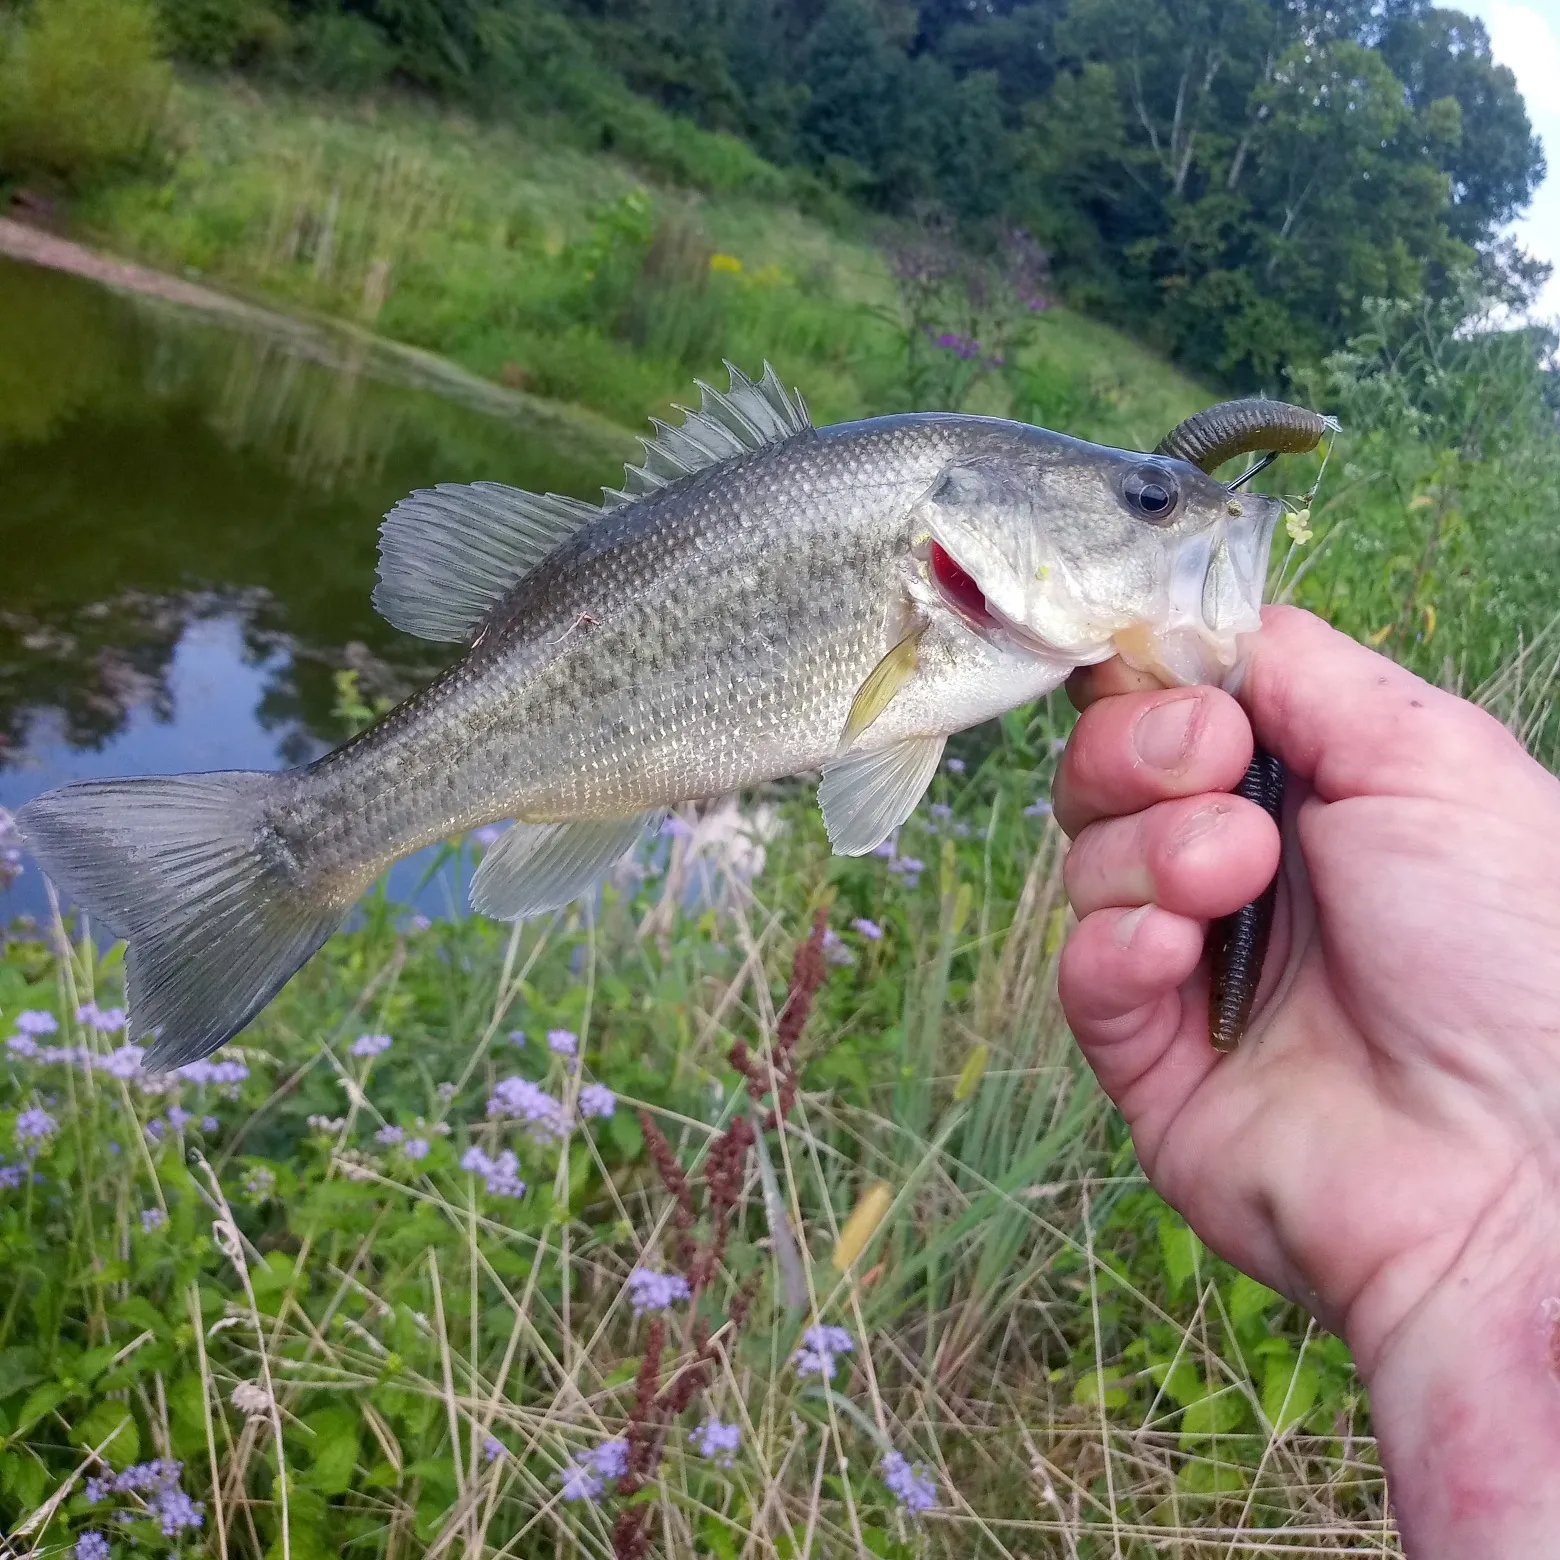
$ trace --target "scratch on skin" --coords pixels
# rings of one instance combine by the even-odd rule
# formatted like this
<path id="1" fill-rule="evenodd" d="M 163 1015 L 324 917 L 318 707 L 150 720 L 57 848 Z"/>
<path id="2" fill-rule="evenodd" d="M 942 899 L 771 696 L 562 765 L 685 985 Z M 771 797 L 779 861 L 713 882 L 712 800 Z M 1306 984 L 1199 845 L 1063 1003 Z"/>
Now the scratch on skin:
<path id="1" fill-rule="evenodd" d="M 553 643 L 555 645 L 560 644 L 576 631 L 586 624 L 595 626 L 596 620 L 590 613 L 581 611 L 576 618 Z"/>
<path id="2" fill-rule="evenodd" d="M 1560 1297 L 1546 1297 L 1541 1303 L 1541 1312 L 1549 1328 L 1547 1345 L 1548 1363 L 1551 1376 L 1560 1382 Z"/>

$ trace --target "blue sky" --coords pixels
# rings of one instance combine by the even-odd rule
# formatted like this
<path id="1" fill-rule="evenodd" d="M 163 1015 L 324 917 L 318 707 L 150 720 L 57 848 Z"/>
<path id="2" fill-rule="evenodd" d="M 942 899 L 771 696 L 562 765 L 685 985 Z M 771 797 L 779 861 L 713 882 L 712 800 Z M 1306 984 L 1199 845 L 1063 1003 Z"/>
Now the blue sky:
<path id="1" fill-rule="evenodd" d="M 1513 226 L 1521 245 L 1556 268 L 1533 313 L 1541 317 L 1560 318 L 1560 0 L 1448 0 L 1454 7 L 1481 18 L 1489 30 L 1494 58 L 1511 69 L 1524 96 L 1533 127 L 1544 141 L 1549 173 L 1524 217 Z"/>

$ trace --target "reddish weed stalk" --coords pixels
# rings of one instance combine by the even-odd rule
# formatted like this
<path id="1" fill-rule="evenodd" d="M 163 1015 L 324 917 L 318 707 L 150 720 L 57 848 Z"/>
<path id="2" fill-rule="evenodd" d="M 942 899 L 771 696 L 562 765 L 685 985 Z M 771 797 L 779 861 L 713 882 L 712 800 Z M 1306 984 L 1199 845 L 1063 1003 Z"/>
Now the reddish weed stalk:
<path id="1" fill-rule="evenodd" d="M 696 1314 L 701 1294 L 713 1281 L 725 1256 L 733 1213 L 739 1201 L 756 1135 L 751 1113 L 738 1113 L 709 1147 L 705 1175 L 708 1237 L 699 1239 L 693 1191 L 670 1143 L 647 1112 L 640 1110 L 639 1119 L 656 1171 L 673 1201 L 673 1267 L 686 1278 L 690 1291 L 692 1360 L 662 1387 L 661 1368 L 667 1326 L 660 1316 L 649 1321 L 626 1432 L 629 1460 L 616 1492 L 624 1498 L 637 1494 L 657 1471 L 671 1423 L 713 1382 L 717 1357 L 707 1321 Z M 744 1077 L 755 1108 L 772 1092 L 773 1103 L 760 1119 L 758 1130 L 768 1131 L 780 1125 L 794 1104 L 798 1085 L 795 1050 L 827 968 L 823 948 L 828 913 L 818 910 L 808 940 L 797 947 L 787 994 L 767 1064 L 740 1038 L 732 1042 L 730 1061 Z M 613 1527 L 615 1560 L 641 1560 L 648 1550 L 652 1504 L 624 1505 Z M 733 1339 L 745 1323 L 758 1284 L 756 1272 L 725 1308 Z"/>

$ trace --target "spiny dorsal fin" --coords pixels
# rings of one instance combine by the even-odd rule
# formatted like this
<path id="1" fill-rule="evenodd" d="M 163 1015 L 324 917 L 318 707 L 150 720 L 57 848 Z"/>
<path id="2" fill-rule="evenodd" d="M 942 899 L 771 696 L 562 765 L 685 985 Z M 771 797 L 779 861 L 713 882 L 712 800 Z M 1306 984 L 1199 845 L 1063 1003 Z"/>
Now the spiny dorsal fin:
<path id="1" fill-rule="evenodd" d="M 725 362 L 731 384 L 725 393 L 696 380 L 702 398 L 698 410 L 679 407 L 685 418 L 677 428 L 652 417 L 657 436 L 642 442 L 645 454 L 642 464 L 626 466 L 622 490 L 605 490 L 603 508 L 614 508 L 656 491 L 678 479 L 738 455 L 786 439 L 813 426 L 800 393 L 786 391 L 771 365 L 766 362 L 761 380 L 754 382 L 731 363 Z"/>
<path id="2" fill-rule="evenodd" d="M 415 492 L 395 505 L 382 523 L 375 607 L 392 625 L 423 638 L 451 642 L 467 640 L 496 602 L 562 542 L 602 512 L 583 501 L 551 494 L 537 495 L 496 483 L 480 482 L 468 485 L 447 484 Z"/>

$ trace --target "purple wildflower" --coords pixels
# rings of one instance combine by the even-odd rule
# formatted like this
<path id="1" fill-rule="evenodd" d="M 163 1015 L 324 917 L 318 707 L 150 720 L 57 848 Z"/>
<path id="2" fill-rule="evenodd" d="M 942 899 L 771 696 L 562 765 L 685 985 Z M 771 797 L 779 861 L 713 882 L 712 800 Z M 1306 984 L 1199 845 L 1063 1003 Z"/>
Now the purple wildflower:
<path id="1" fill-rule="evenodd" d="M 883 841 L 872 850 L 871 854 L 877 857 L 884 858 L 891 860 L 896 856 L 896 845 L 894 840 L 891 838 Z"/>
<path id="2" fill-rule="evenodd" d="M 572 1058 L 577 1054 L 578 1038 L 576 1032 L 563 1028 L 548 1030 L 547 1037 L 549 1051 L 567 1058 Z"/>
<path id="3" fill-rule="evenodd" d="M 424 932 L 430 929 L 432 925 L 430 918 L 420 913 L 416 913 L 409 919 L 408 928 L 414 932 Z"/>
<path id="4" fill-rule="evenodd" d="M 163 1536 L 175 1537 L 186 1530 L 199 1530 L 203 1525 L 204 1506 L 176 1487 L 163 1489 L 149 1504 L 154 1514 L 160 1518 Z"/>
<path id="5" fill-rule="evenodd" d="M 855 1341 L 847 1329 L 823 1323 L 805 1329 L 802 1336 L 802 1346 L 791 1357 L 799 1375 L 818 1374 L 829 1380 L 833 1380 L 838 1356 L 855 1352 Z"/>
<path id="6" fill-rule="evenodd" d="M 858 917 L 851 922 L 853 928 L 861 935 L 871 941 L 881 940 L 884 930 L 880 924 L 866 917 Z"/>
<path id="7" fill-rule="evenodd" d="M 127 1028 L 127 1015 L 124 1007 L 116 1006 L 101 1009 L 95 1002 L 89 1002 L 77 1008 L 76 1016 L 78 1021 L 90 1027 L 97 1032 L 106 1034 L 119 1032 Z"/>
<path id="8" fill-rule="evenodd" d="M 471 1146 L 459 1161 L 461 1168 L 484 1178 L 489 1196 L 522 1197 L 527 1185 L 519 1176 L 517 1155 L 511 1150 L 503 1150 L 496 1160 L 489 1157 L 480 1147 Z"/>
<path id="9" fill-rule="evenodd" d="M 517 1075 L 512 1075 L 498 1081 L 487 1103 L 487 1115 L 512 1117 L 527 1123 L 532 1139 L 540 1144 L 566 1135 L 566 1127 L 560 1102 L 532 1082 Z"/>
<path id="10" fill-rule="evenodd" d="M 950 805 L 942 802 L 931 803 L 928 810 L 931 816 L 941 822 L 950 819 L 952 815 L 952 809 Z"/>
<path id="11" fill-rule="evenodd" d="M 489 1434 L 485 1438 L 483 1446 L 483 1457 L 486 1462 L 491 1463 L 505 1454 L 506 1449 L 503 1443 L 495 1435 Z"/>
<path id="12" fill-rule="evenodd" d="M 145 1123 L 145 1136 L 155 1143 L 161 1143 L 167 1131 L 166 1123 L 160 1118 L 155 1118 Z"/>
<path id="13" fill-rule="evenodd" d="M 627 1286 L 634 1314 L 637 1318 L 651 1311 L 666 1309 L 676 1302 L 689 1299 L 691 1294 L 687 1280 L 683 1275 L 636 1267 L 629 1275 Z"/>
<path id="14" fill-rule="evenodd" d="M 35 1059 L 39 1053 L 37 1042 L 30 1035 L 20 1032 L 10 1036 L 6 1041 L 7 1050 L 12 1057 L 23 1059 Z"/>
<path id="15" fill-rule="evenodd" d="M 695 833 L 694 829 L 686 820 L 676 814 L 669 814 L 663 821 L 659 831 L 661 835 L 676 838 L 689 838 Z"/>
<path id="16" fill-rule="evenodd" d="M 509 1032 L 508 1037 L 511 1043 L 519 1047 L 524 1047 L 527 1042 L 527 1035 L 525 1030 L 521 1029 L 516 1029 Z"/>
<path id="17" fill-rule="evenodd" d="M 127 1080 L 136 1079 L 143 1071 L 144 1048 L 134 1044 L 127 1043 L 116 1048 L 97 1063 L 111 1077 Z"/>
<path id="18" fill-rule="evenodd" d="M 428 1155 L 430 1148 L 428 1140 L 422 1137 L 414 1137 L 406 1140 L 402 1147 L 402 1154 L 408 1159 L 414 1161 L 420 1161 Z"/>
<path id="19" fill-rule="evenodd" d="M 946 760 L 945 766 L 951 775 L 963 775 L 966 771 L 966 763 L 962 758 L 951 757 Z"/>
<path id="20" fill-rule="evenodd" d="M 79 1535 L 74 1550 L 74 1560 L 109 1560 L 110 1550 L 108 1540 L 100 1531 L 88 1530 Z"/>
<path id="21" fill-rule="evenodd" d="M 36 1153 L 46 1140 L 58 1130 L 58 1122 L 40 1107 L 34 1106 L 17 1115 L 14 1131 L 17 1144 L 28 1154 Z"/>
<path id="22" fill-rule="evenodd" d="M 582 1456 L 568 1462 L 560 1475 L 563 1498 L 570 1501 L 595 1500 L 600 1498 L 608 1481 L 620 1478 L 626 1473 L 628 1465 L 628 1448 L 626 1439 L 616 1438 L 604 1442 Z"/>
<path id="23" fill-rule="evenodd" d="M 1040 798 L 1023 809 L 1024 816 L 1031 817 L 1046 817 L 1052 814 L 1052 804 L 1046 798 Z"/>
<path id="24" fill-rule="evenodd" d="M 195 1084 L 237 1085 L 249 1077 L 249 1069 L 246 1063 L 238 1060 L 222 1060 L 200 1059 L 177 1069 L 179 1076 Z"/>
<path id="25" fill-rule="evenodd" d="M 589 1455 L 594 1468 L 604 1479 L 620 1479 L 627 1473 L 629 1452 L 627 1441 L 623 1438 L 613 1438 L 601 1443 Z"/>
<path id="26" fill-rule="evenodd" d="M 25 1184 L 28 1178 L 29 1171 L 27 1166 L 19 1164 L 0 1164 L 0 1189 L 7 1190 L 14 1190 Z"/>
<path id="27" fill-rule="evenodd" d="M 372 1058 L 382 1054 L 392 1045 L 392 1037 L 387 1034 L 362 1034 L 349 1046 L 349 1052 L 353 1057 Z"/>
<path id="28" fill-rule="evenodd" d="M 201 1117 L 200 1130 L 206 1134 L 214 1134 L 220 1130 L 220 1123 L 217 1117 L 209 1115 Z"/>
<path id="29" fill-rule="evenodd" d="M 688 1439 L 696 1448 L 701 1456 L 714 1461 L 723 1468 L 731 1468 L 734 1455 L 740 1447 L 740 1427 L 736 1424 L 725 1424 L 713 1415 L 688 1435 Z"/>
<path id="30" fill-rule="evenodd" d="M 57 1033 L 59 1026 L 56 1017 L 46 1010 L 25 1010 L 16 1015 L 15 1024 L 18 1031 L 34 1036 Z"/>
<path id="31" fill-rule="evenodd" d="M 485 849 L 494 846 L 505 831 L 504 825 L 494 823 L 481 826 L 471 831 L 471 837 L 474 842 Z"/>
<path id="32" fill-rule="evenodd" d="M 603 1492 L 606 1482 L 587 1463 L 572 1461 L 564 1466 L 559 1476 L 562 1487 L 562 1499 L 572 1502 L 597 1500 Z"/>
<path id="33" fill-rule="evenodd" d="M 275 1172 L 263 1165 L 257 1165 L 251 1169 L 242 1186 L 247 1195 L 258 1201 L 262 1201 L 270 1197 L 275 1190 L 277 1182 Z"/>
<path id="34" fill-rule="evenodd" d="M 612 1090 L 598 1083 L 587 1083 L 580 1089 L 577 1102 L 580 1115 L 584 1118 L 611 1118 L 615 1110 L 615 1097 Z"/>
<path id="35" fill-rule="evenodd" d="M 401 1143 L 405 1137 L 404 1129 L 395 1125 L 387 1124 L 379 1129 L 375 1135 L 376 1141 L 382 1145 L 393 1146 Z"/>
<path id="36" fill-rule="evenodd" d="M 826 928 L 822 945 L 825 956 L 830 963 L 842 966 L 855 964 L 855 955 L 833 928 Z"/>
<path id="37" fill-rule="evenodd" d="M 161 1208 L 152 1207 L 141 1210 L 140 1217 L 141 1226 L 144 1233 L 151 1233 L 163 1227 L 167 1222 L 167 1215 Z"/>
<path id="38" fill-rule="evenodd" d="M 170 1128 L 175 1131 L 182 1131 L 193 1118 L 192 1113 L 180 1106 L 175 1105 L 170 1107 L 166 1113 L 166 1119 Z"/>
<path id="39" fill-rule="evenodd" d="M 917 1514 L 936 1508 L 937 1500 L 937 1484 L 923 1464 L 911 1465 L 901 1453 L 891 1450 L 880 1461 L 879 1468 L 885 1484 L 908 1513 Z"/>

